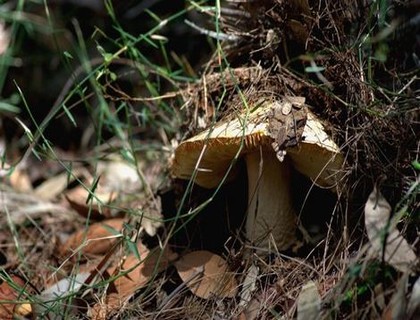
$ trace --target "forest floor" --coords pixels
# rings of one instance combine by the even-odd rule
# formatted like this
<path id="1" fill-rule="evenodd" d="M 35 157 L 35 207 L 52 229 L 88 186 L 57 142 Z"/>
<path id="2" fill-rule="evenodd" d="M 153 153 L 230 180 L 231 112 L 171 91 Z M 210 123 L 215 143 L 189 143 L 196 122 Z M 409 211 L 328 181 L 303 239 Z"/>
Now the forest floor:
<path id="1" fill-rule="evenodd" d="M 361 319 L 417 319 L 420 314 L 419 248 L 420 180 L 420 46 L 419 1 L 352 1 L 349 5 L 327 1 L 217 1 L 126 2 L 76 1 L 8 1 L 0 5 L 0 178 L 0 319 Z M 252 167 L 251 154 L 257 159 Z"/>

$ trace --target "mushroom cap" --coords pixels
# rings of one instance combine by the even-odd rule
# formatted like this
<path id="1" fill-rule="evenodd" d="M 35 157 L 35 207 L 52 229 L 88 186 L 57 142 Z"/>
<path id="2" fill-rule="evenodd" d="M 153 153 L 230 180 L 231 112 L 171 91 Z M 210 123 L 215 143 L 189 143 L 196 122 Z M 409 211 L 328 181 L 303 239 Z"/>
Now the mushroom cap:
<path id="1" fill-rule="evenodd" d="M 344 173 L 342 169 L 344 162 L 344 157 L 338 146 L 325 131 L 322 123 L 312 112 L 308 111 L 307 116 L 307 121 L 304 130 L 302 140 L 298 147 L 287 149 L 287 154 L 291 160 L 295 169 L 311 179 L 316 185 L 327 188 L 331 188 L 337 185 L 342 178 Z"/>
<path id="2" fill-rule="evenodd" d="M 195 183 L 205 188 L 214 188 L 224 181 L 228 181 L 233 178 L 236 172 L 234 161 L 238 159 L 244 154 L 257 151 L 261 148 L 275 151 L 271 147 L 273 140 L 270 135 L 268 127 L 268 114 L 272 110 L 273 102 L 269 102 L 255 108 L 251 111 L 237 114 L 232 118 L 223 120 L 206 130 L 189 139 L 184 141 L 176 148 L 171 168 L 171 172 L 174 177 L 185 179 L 193 178 Z M 287 155 L 296 169 L 322 187 L 333 187 L 341 177 L 341 170 L 344 160 L 339 148 L 324 130 L 324 126 L 316 116 L 305 106 L 307 113 L 307 119 L 302 136 L 302 140 L 297 147 L 286 148 Z"/>

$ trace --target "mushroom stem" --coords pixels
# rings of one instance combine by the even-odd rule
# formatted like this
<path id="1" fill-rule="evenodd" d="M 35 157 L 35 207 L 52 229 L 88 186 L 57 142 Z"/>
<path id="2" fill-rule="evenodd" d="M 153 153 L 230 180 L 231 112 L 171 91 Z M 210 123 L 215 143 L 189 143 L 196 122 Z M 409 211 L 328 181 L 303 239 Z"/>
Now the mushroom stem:
<path id="1" fill-rule="evenodd" d="M 245 156 L 248 178 L 248 198 L 249 204 L 246 225 L 246 233 L 249 240 L 258 247 L 266 249 L 270 248 L 281 250 L 288 249 L 295 242 L 296 216 L 292 203 L 291 184 L 291 169 L 287 158 L 283 162 L 279 162 L 274 152 L 262 150 L 261 152 L 254 152 L 250 153 Z"/>

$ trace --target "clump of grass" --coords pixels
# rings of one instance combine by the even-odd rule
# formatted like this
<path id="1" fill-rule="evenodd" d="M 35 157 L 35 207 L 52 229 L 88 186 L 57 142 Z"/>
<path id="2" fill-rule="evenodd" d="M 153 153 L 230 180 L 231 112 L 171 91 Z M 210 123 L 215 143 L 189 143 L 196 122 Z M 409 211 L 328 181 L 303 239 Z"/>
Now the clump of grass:
<path id="1" fill-rule="evenodd" d="M 142 14 L 143 24 L 140 29 L 150 28 L 137 34 L 126 32 L 127 21 L 122 21 L 121 8 L 114 8 L 110 1 L 106 1 L 102 12 L 94 12 L 93 19 L 99 25 L 90 27 L 90 34 L 84 23 L 47 3 L 10 2 L 1 5 L 0 19 L 6 19 L 12 40 L 6 54 L 0 56 L 0 89 L 7 105 L 7 114 L 1 116 L 6 129 L 7 147 L 2 153 L 3 162 L 9 165 L 7 175 L 15 170 L 32 168 L 39 171 L 37 161 L 44 163 L 56 163 L 79 183 L 84 183 L 73 173 L 73 167 L 79 163 L 89 164 L 95 171 L 96 163 L 112 154 L 117 154 L 126 161 L 135 165 L 145 187 L 140 197 L 149 203 L 157 203 L 157 190 L 167 178 L 164 169 L 151 176 L 147 166 L 159 163 L 161 168 L 165 168 L 171 151 L 171 141 L 177 134 L 183 118 L 179 109 L 175 107 L 177 94 L 164 94 L 169 91 L 176 92 L 180 83 L 193 81 L 191 68 L 185 57 L 191 54 L 174 46 L 174 42 L 166 36 L 193 7 L 190 5 L 175 12 L 163 12 L 161 16 L 146 8 Z M 33 287 L 40 290 L 47 285 L 45 275 L 58 269 L 56 257 L 45 244 L 55 245 L 50 239 L 56 237 L 56 227 L 47 229 L 47 225 L 69 225 L 66 219 L 49 215 L 22 226 L 13 223 L 5 224 L 2 231 L 12 235 L 16 245 L 7 249 L 8 257 L 13 263 L 8 267 L 26 276 Z M 94 172 L 94 183 L 85 186 L 90 194 L 88 202 L 92 199 L 100 177 Z M 39 292 L 27 290 L 23 296 L 37 305 L 36 296 Z M 74 221 L 73 226 L 80 228 L 91 223 L 90 214 L 85 221 Z M 147 215 L 144 211 L 118 208 L 130 215 Z M 37 239 L 37 250 L 32 252 L 26 244 Z M 56 305 L 71 304 L 74 296 L 58 301 Z M 36 45 L 34 50 L 29 51 L 25 41 Z M 62 149 L 73 154 L 68 158 L 62 156 Z M 180 41 L 188 35 L 188 31 L 181 30 Z M 79 14 L 79 8 L 69 6 Z M 12 112 L 20 112 L 19 119 Z M 109 283 L 105 282 L 100 285 L 105 288 Z M 42 265 L 36 263 L 37 259 L 43 261 Z M 39 79 L 32 78 L 38 72 Z M 83 262 L 76 260 L 75 266 Z"/>
<path id="2" fill-rule="evenodd" d="M 83 25 L 63 12 L 56 13 L 48 4 L 18 2 L 15 7 L 11 1 L 1 7 L 0 15 L 9 25 L 12 40 L 10 49 L 0 57 L 0 89 L 9 107 L 3 121 L 16 132 L 8 131 L 9 147 L 3 155 L 4 162 L 12 163 L 11 169 L 29 164 L 33 155 L 39 160 L 59 163 L 69 176 L 73 175 L 73 163 L 80 162 L 96 167 L 96 162 L 114 153 L 136 166 L 145 187 L 141 196 L 149 203 L 157 202 L 157 190 L 169 181 L 167 172 L 157 181 L 141 168 L 144 163 L 161 162 L 160 168 L 166 168 L 174 144 L 225 116 L 226 109 L 233 105 L 238 109 L 263 90 L 277 94 L 304 95 L 315 112 L 330 124 L 329 129 L 347 155 L 346 182 L 328 225 L 327 238 L 305 256 L 294 258 L 280 256 L 274 264 L 259 263 L 264 270 L 258 285 L 257 297 L 262 301 L 261 316 L 276 316 L 290 312 L 291 300 L 296 299 L 299 289 L 309 278 L 319 280 L 322 295 L 328 303 L 324 312 L 337 317 L 353 317 L 372 313 L 371 294 L 379 284 L 393 287 L 399 275 L 380 264 L 363 262 L 364 257 L 351 258 L 365 244 L 359 221 L 360 205 L 379 177 L 386 176 L 383 185 L 391 202 L 406 213 L 405 220 L 417 219 L 418 202 L 418 112 L 416 68 L 410 58 L 400 56 L 392 49 L 412 34 L 403 30 L 410 15 L 398 2 L 348 5 L 317 1 L 310 7 L 303 2 L 228 2 L 224 8 L 218 3 L 209 6 L 207 1 L 189 2 L 186 7 L 170 14 L 159 15 L 150 8 L 142 13 L 147 28 L 139 34 L 129 32 L 118 8 L 106 0 L 103 13 L 107 17 L 95 16 L 99 25 L 87 35 Z M 170 268 L 162 278 L 157 279 L 129 305 L 121 316 L 161 317 L 167 319 L 179 317 L 172 311 L 181 309 L 184 317 L 237 314 L 242 313 L 235 298 L 222 305 L 217 301 L 203 301 L 169 284 L 173 276 Z M 21 227 L 9 222 L 6 232 L 13 237 L 16 263 L 12 266 L 30 278 L 34 287 L 46 285 L 37 274 L 45 274 L 45 266 L 54 271 L 58 266 L 51 246 L 40 254 L 21 244 L 38 238 L 38 247 L 44 247 L 57 232 L 42 219 Z M 172 215 L 163 219 L 168 229 L 155 240 L 164 246 L 216 202 L 225 203 L 224 192 L 230 193 L 225 185 L 206 193 L 190 181 L 180 185 L 173 183 L 176 189 Z M 168 49 L 175 40 L 168 38 L 172 27 L 186 28 L 180 21 L 194 10 L 209 17 L 211 32 L 195 22 L 188 24 L 206 36 L 216 38 L 206 40 L 215 53 L 203 69 L 201 79 L 197 81 L 195 71 L 186 58 L 188 52 L 177 53 Z M 37 84 L 18 75 L 28 65 L 35 66 L 37 61 L 53 70 Z M 39 49 L 40 57 L 24 57 L 25 41 L 49 44 Z M 49 95 L 49 78 L 56 72 L 61 85 Z M 73 162 L 60 156 L 59 147 L 72 151 L 77 161 Z M 169 304 L 156 311 L 166 292 L 175 292 Z M 256 257 L 250 257 L 238 267 L 238 278 L 243 278 L 246 267 Z M 51 132 L 58 128 L 69 134 L 64 143 Z M 94 184 L 85 187 L 93 194 L 101 177 L 95 173 Z M 26 290 L 25 297 L 38 303 L 35 291 Z M 125 210 L 130 217 L 145 214 L 140 210 Z M 100 293 L 111 281 L 105 281 L 93 289 Z M 46 101 L 49 107 L 40 114 L 35 110 Z M 75 228 L 91 223 L 89 218 L 75 223 Z M 14 148 L 24 156 L 12 157 L 10 148 Z M 38 101 L 33 95 L 45 95 L 49 99 Z M 414 226 L 409 224 L 408 231 L 414 240 Z M 55 223 L 70 223 L 64 218 L 55 218 Z M 129 238 L 124 238 L 125 247 L 131 252 Z M 46 261 L 42 267 L 35 263 L 39 257 Z M 21 112 L 18 121 L 14 114 L 19 108 Z M 230 241 L 241 244 L 234 234 Z M 61 35 L 70 41 L 63 44 Z M 386 292 L 385 299 L 389 299 L 391 292 Z M 183 34 L 181 38 L 197 35 Z"/>
<path id="3" fill-rule="evenodd" d="M 217 119 L 225 117 L 227 109 L 246 105 L 241 98 L 250 96 L 249 91 L 257 95 L 262 90 L 277 95 L 285 94 L 303 96 L 316 113 L 329 124 L 329 130 L 346 155 L 345 180 L 342 185 L 337 211 L 330 225 L 330 236 L 324 243 L 324 259 L 331 254 L 331 259 L 348 259 L 356 249 L 364 243 L 363 227 L 360 223 L 361 208 L 375 183 L 381 182 L 380 187 L 393 206 L 402 201 L 409 205 L 405 207 L 408 216 L 416 216 L 419 201 L 418 194 L 412 187 L 418 176 L 411 163 L 418 159 L 419 139 L 418 114 L 419 104 L 413 93 L 418 93 L 416 73 L 419 66 L 411 59 L 415 51 L 414 31 L 401 32 L 410 20 L 410 4 L 405 5 L 397 1 L 370 4 L 362 1 L 336 5 L 333 1 L 311 3 L 266 1 L 262 3 L 227 1 L 226 7 L 215 6 L 205 10 L 213 17 L 215 24 L 211 30 L 197 29 L 219 40 L 213 57 L 206 66 L 202 80 L 188 98 L 192 106 L 190 117 L 196 125 L 195 130 L 200 130 L 203 122 L 208 127 Z M 362 274 L 369 279 L 355 291 L 369 290 L 381 280 Z M 352 296 L 355 306 L 350 317 L 366 311 L 357 308 L 363 299 L 357 294 Z M 328 269 L 327 273 L 337 272 L 345 275 L 348 264 L 343 261 L 342 268 Z M 413 43 L 405 48 L 405 57 L 392 48 L 405 43 Z M 408 237 L 415 228 L 414 224 L 408 224 Z M 259 69 L 254 73 L 250 72 L 256 65 Z M 413 243 L 417 237 L 413 235 Z"/>

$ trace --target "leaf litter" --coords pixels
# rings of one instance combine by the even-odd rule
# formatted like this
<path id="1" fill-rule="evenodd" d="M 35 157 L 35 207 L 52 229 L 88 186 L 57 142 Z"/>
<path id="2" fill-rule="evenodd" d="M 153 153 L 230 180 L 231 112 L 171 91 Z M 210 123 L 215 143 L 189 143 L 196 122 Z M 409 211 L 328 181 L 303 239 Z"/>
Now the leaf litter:
<path id="1" fill-rule="evenodd" d="M 398 215 L 391 217 L 392 208 L 380 191 L 375 187 L 371 193 L 365 205 L 365 222 L 366 230 L 370 243 L 370 250 L 375 257 L 383 260 L 395 268 L 404 273 L 411 272 L 415 267 L 418 262 L 418 258 L 413 249 L 402 235 L 397 228 L 398 219 L 400 218 Z"/>
<path id="2" fill-rule="evenodd" d="M 156 304 L 145 299 L 143 295 L 149 285 L 156 291 L 149 300 L 158 299 L 157 295 L 166 293 L 165 285 L 173 281 L 170 271 L 175 269 L 182 281 L 176 287 L 189 290 L 169 290 L 169 295 L 180 292 L 174 311 L 201 305 L 204 311 L 196 312 L 204 318 L 205 311 L 215 319 L 249 315 L 254 319 L 292 314 L 296 308 L 298 318 L 303 317 L 305 309 L 313 305 L 318 316 L 320 300 L 333 306 L 337 296 L 349 303 L 354 315 L 369 309 L 361 298 L 363 290 L 370 291 L 372 286 L 361 286 L 353 279 L 357 287 L 343 286 L 341 291 L 334 291 L 334 287 L 348 272 L 348 262 L 366 239 L 355 230 L 336 228 L 332 220 L 328 225 L 328 237 L 318 244 L 321 253 L 303 255 L 304 259 L 280 255 L 268 263 L 253 256 L 259 268 L 246 271 L 247 260 L 233 267 L 230 254 L 220 255 L 206 251 L 187 252 L 178 257 L 158 230 L 162 223 L 142 225 L 143 213 L 151 207 L 161 213 L 154 199 L 144 197 L 149 204 L 138 205 L 123 196 L 126 190 L 140 194 L 145 185 L 134 179 L 133 169 L 121 169 L 123 180 L 113 185 L 113 178 L 106 178 L 107 170 L 79 180 L 86 186 L 68 187 L 75 181 L 66 177 L 68 172 L 49 184 L 35 186 L 25 173 L 20 172 L 8 182 L 13 189 L 1 190 L 1 210 L 6 230 L 1 236 L 1 247 L 8 259 L 5 268 L 22 272 L 33 287 L 40 291 L 56 288 L 85 273 L 75 271 L 80 267 L 90 269 L 87 280 L 77 293 L 88 303 L 89 311 L 82 313 L 98 319 L 107 319 L 113 314 L 124 319 L 121 311 L 140 296 L 139 311 L 153 318 Z M 342 46 L 346 42 L 345 27 L 364 14 L 338 4 L 333 13 L 328 6 L 334 2 L 318 3 L 324 12 L 317 12 L 305 1 L 279 2 L 270 10 L 255 11 L 255 3 L 232 2 L 232 6 L 241 6 L 243 19 L 236 26 L 222 25 L 222 30 L 250 29 L 241 41 L 251 45 L 247 51 L 237 47 L 228 54 L 233 66 L 240 65 L 244 60 L 253 64 L 261 58 L 256 76 L 247 73 L 248 67 L 232 69 L 241 75 L 240 88 L 257 96 L 260 89 L 278 94 L 279 89 L 305 96 L 331 124 L 331 130 L 347 151 L 348 164 L 363 183 L 386 170 L 391 181 L 401 185 L 401 176 L 407 173 L 407 159 L 416 155 L 416 131 L 413 124 L 415 105 L 408 107 L 407 113 L 388 118 L 413 101 L 410 97 L 405 101 L 404 91 L 414 92 L 409 83 L 404 84 L 405 78 L 398 79 L 404 86 L 396 99 L 380 88 L 376 91 L 369 87 L 354 51 L 336 52 L 324 50 L 326 45 Z M 371 257 L 393 267 L 393 273 L 415 274 L 417 258 L 413 247 L 396 227 L 401 217 L 391 218 L 391 206 L 379 190 L 374 190 L 365 205 L 365 225 Z M 192 107 L 187 112 L 200 114 L 191 118 L 196 125 L 191 130 L 204 129 L 213 118 L 226 115 L 226 109 L 216 114 L 220 90 L 226 91 L 224 75 L 232 72 L 212 73 L 218 67 L 213 61 L 189 100 Z M 289 55 L 287 43 L 281 43 L 280 38 L 291 39 L 322 55 L 297 55 L 295 60 L 301 61 L 307 77 L 298 77 L 284 68 L 284 57 Z M 408 289 L 401 279 L 394 294 L 377 289 L 383 297 L 381 306 L 388 306 L 392 316 L 401 314 Z M 132 209 L 142 216 L 136 222 L 128 216 L 116 221 L 114 211 Z M 414 314 L 418 306 L 417 284 L 413 285 L 409 305 L 409 315 Z M 152 245 L 147 246 L 142 243 L 145 228 L 148 234 L 158 237 Z M 372 100 L 380 101 L 383 94 L 387 102 L 384 109 L 371 107 Z M 356 268 L 349 274 L 359 281 L 366 276 Z M 132 225 L 138 234 L 127 234 L 124 225 Z M 227 87 L 236 87 L 238 80 L 228 78 Z M 365 189 L 356 184 L 349 189 L 348 196 L 355 190 Z M 62 278 L 52 285 L 51 273 Z M 396 187 L 393 199 L 402 193 L 403 188 Z M 276 58 L 282 60 L 271 69 L 267 68 Z M 407 149 L 398 145 L 407 137 Z M 246 301 L 247 310 L 237 301 L 242 298 Z M 178 318 L 173 311 L 168 310 L 167 317 Z M 234 94 L 228 94 L 232 102 L 240 99 Z M 399 155 L 388 161 L 382 155 Z M 16 311 L 6 308 L 6 318 Z M 120 171 L 118 163 L 108 171 Z M 72 189 L 77 189 L 75 198 L 70 197 Z M 210 86 L 206 86 L 206 80 L 215 80 Z M 223 22 L 237 21 L 223 17 Z M 66 195 L 68 202 L 58 201 Z M 132 184 L 140 190 L 128 188 Z M 90 256 L 98 256 L 99 263 Z M 319 283 L 319 293 L 314 286 Z M 338 307 L 333 312 L 344 311 Z M 94 267 L 86 267 L 89 261 Z"/>
<path id="3" fill-rule="evenodd" d="M 195 251 L 182 256 L 175 264 L 178 273 L 185 284 L 195 295 L 204 299 L 215 297 L 220 298 L 231 298 L 235 296 L 237 292 L 238 286 L 233 272 L 229 270 L 229 267 L 226 261 L 221 257 L 208 251 Z"/>
<path id="4" fill-rule="evenodd" d="M 25 281 L 19 277 L 15 275 L 4 277 L 6 276 L 1 275 L 0 278 L 3 281 L 0 285 L 0 318 L 5 320 L 14 318 L 14 315 L 20 315 L 24 316 L 31 313 L 30 306 L 24 302 L 26 300 L 26 296 L 23 294 L 25 286 Z"/>

